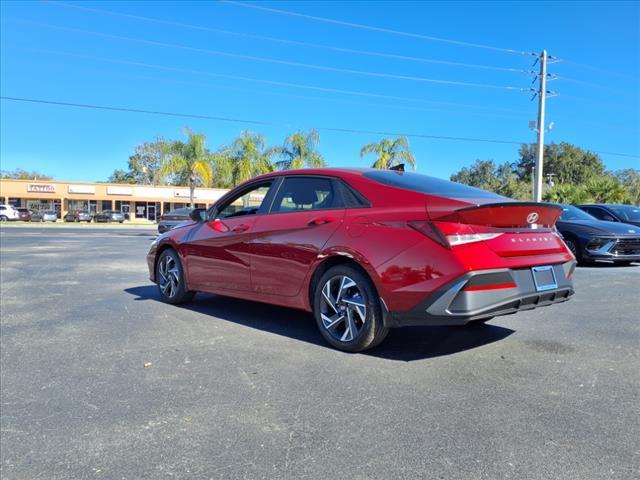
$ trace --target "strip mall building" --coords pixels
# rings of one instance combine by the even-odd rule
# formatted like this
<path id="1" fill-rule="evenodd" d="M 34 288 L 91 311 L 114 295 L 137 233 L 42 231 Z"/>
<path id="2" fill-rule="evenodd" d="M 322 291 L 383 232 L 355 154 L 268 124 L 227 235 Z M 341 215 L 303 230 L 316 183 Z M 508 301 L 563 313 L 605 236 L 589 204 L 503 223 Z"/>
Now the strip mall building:
<path id="1" fill-rule="evenodd" d="M 185 187 L 136 185 L 101 183 L 90 183 L 30 180 L 22 180 L 0 179 L 0 202 L 33 210 L 56 210 L 59 217 L 67 211 L 86 210 L 96 213 L 105 210 L 120 210 L 131 218 L 146 219 L 154 221 L 165 212 L 189 205 L 189 189 Z M 196 188 L 194 201 L 197 207 L 208 207 L 229 190 L 224 189 Z"/>

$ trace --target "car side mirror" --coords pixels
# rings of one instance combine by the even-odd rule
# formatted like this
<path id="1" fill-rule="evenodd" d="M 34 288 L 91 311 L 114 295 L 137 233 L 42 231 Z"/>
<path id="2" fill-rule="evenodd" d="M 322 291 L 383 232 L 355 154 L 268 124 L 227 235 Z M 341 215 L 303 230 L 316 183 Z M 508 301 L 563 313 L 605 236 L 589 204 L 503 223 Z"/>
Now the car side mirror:
<path id="1" fill-rule="evenodd" d="M 196 208 L 190 212 L 189 216 L 193 221 L 198 222 L 203 222 L 205 217 L 205 209 L 201 208 Z"/>

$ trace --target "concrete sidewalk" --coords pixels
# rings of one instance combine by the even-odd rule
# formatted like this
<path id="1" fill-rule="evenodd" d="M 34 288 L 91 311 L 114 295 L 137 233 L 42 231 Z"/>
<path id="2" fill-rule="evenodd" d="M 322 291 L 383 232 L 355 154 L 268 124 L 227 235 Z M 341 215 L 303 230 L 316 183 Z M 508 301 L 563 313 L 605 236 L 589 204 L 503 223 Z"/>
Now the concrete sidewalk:
<path id="1" fill-rule="evenodd" d="M 158 223 L 146 222 L 132 222 L 126 221 L 122 224 L 118 223 L 86 223 L 65 222 L 59 221 L 54 223 L 50 222 L 27 222 L 15 221 L 13 222 L 0 222 L 1 228 L 52 228 L 50 229 L 63 228 L 90 229 L 100 228 L 105 229 L 131 229 L 129 228 L 152 230 L 157 230 Z"/>

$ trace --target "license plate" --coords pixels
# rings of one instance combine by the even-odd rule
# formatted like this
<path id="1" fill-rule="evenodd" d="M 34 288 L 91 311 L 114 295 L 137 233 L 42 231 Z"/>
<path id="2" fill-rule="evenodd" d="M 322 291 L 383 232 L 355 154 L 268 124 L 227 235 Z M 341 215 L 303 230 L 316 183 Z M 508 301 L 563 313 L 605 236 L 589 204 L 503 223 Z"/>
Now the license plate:
<path id="1" fill-rule="evenodd" d="M 535 285 L 537 291 L 544 291 L 558 288 L 557 282 L 554 271 L 552 266 L 540 266 L 536 267 L 532 267 L 532 272 Z"/>

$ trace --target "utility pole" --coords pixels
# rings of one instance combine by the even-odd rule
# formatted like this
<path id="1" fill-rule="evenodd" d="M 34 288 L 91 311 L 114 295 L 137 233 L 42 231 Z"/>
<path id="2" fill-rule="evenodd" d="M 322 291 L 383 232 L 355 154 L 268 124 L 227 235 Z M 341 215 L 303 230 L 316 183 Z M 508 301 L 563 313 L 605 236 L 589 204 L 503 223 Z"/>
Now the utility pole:
<path id="1" fill-rule="evenodd" d="M 544 151 L 545 115 L 545 108 L 547 89 L 546 90 L 547 74 L 547 51 L 543 50 L 539 58 L 540 62 L 539 89 L 537 93 L 539 102 L 538 107 L 537 132 L 537 145 L 535 169 L 534 198 L 535 203 L 542 201 L 542 181 L 543 173 Z"/>

